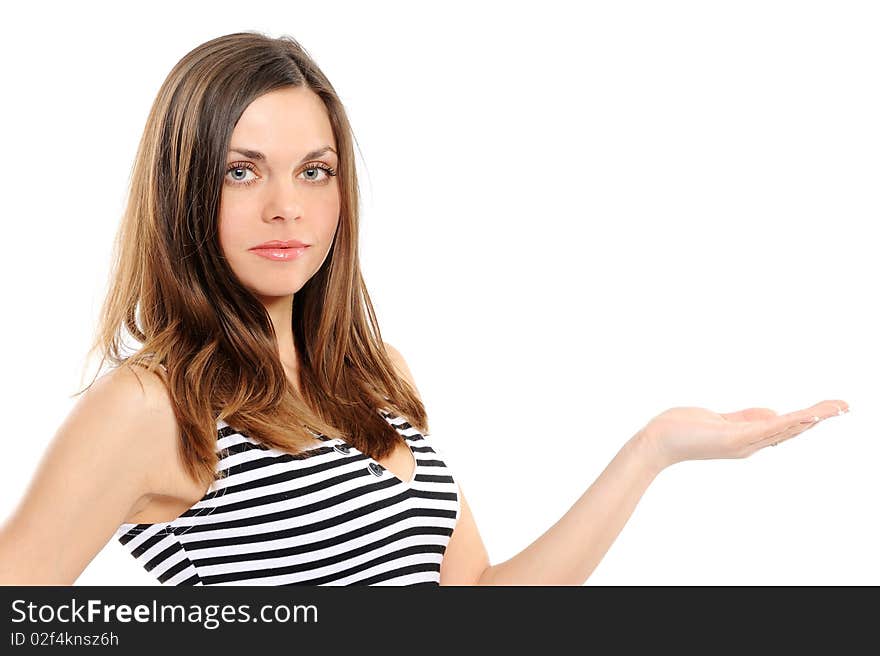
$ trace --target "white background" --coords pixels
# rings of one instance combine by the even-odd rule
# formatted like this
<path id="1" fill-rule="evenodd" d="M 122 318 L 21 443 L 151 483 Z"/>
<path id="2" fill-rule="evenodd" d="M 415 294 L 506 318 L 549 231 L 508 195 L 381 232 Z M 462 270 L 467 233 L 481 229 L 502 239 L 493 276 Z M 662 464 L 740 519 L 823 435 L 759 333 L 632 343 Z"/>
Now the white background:
<path id="1" fill-rule="evenodd" d="M 3 233 L 3 455 L 0 459 L 0 519 L 17 504 L 45 447 L 75 402 L 85 356 L 99 309 L 130 168 L 150 105 L 167 72 L 190 48 L 222 34 L 245 30 L 294 35 L 314 57 L 343 99 L 356 135 L 363 202 L 361 262 L 384 338 L 404 354 L 428 409 L 431 428 L 470 503 L 493 564 L 524 549 L 563 515 L 636 431 L 666 408 L 684 405 L 728 412 L 756 405 L 787 413 L 826 399 L 844 399 L 852 411 L 748 459 L 684 462 L 665 471 L 652 484 L 586 585 L 733 585 L 880 584 L 878 508 L 878 394 L 877 233 L 880 163 L 880 9 L 873 2 L 676 2 L 536 3 L 213 2 L 19 4 L 2 28 Z M 152 584 L 156 582 L 112 540 L 79 578 L 77 584 Z"/>

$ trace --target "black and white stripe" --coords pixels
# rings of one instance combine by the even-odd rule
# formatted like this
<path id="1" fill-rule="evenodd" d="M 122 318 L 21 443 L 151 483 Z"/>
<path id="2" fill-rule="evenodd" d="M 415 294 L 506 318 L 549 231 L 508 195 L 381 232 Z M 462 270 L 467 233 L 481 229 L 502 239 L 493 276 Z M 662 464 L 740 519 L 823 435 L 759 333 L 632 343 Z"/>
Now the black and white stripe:
<path id="1" fill-rule="evenodd" d="M 216 470 L 225 472 L 200 501 L 173 521 L 150 524 L 121 524 L 116 534 L 120 543 L 163 585 L 400 585 L 439 584 L 440 563 L 460 513 L 457 486 L 447 466 L 432 446 L 431 435 L 422 435 L 402 417 L 382 412 L 383 417 L 403 436 L 417 461 L 412 481 L 402 481 L 371 458 L 339 439 L 318 436 L 325 444 L 300 457 L 263 445 L 219 420 L 217 449 L 220 457 Z"/>

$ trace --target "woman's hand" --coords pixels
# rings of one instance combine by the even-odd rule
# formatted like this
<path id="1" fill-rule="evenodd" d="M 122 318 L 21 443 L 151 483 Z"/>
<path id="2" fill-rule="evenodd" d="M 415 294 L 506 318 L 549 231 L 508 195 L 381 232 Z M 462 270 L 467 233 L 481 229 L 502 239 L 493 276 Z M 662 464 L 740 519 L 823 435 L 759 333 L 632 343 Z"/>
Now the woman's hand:
<path id="1" fill-rule="evenodd" d="M 777 444 L 796 436 L 815 425 L 820 421 L 849 411 L 848 403 L 838 400 L 826 400 L 806 409 L 780 415 L 768 408 L 749 408 L 736 412 L 719 414 L 706 409 L 695 407 L 679 407 L 670 409 L 652 419 L 642 432 L 655 451 L 661 468 L 686 460 L 744 458 L 764 447 Z"/>

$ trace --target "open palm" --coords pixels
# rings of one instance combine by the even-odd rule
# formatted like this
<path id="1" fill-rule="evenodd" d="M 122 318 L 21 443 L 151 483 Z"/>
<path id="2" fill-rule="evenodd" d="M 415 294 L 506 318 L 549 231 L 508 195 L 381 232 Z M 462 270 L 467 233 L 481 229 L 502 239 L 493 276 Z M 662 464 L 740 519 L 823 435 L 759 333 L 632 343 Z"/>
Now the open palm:
<path id="1" fill-rule="evenodd" d="M 678 407 L 667 410 L 651 420 L 644 430 L 654 445 L 663 466 L 687 460 L 745 458 L 760 449 L 792 438 L 827 418 L 848 412 L 848 404 L 840 400 L 826 400 L 805 409 L 779 415 L 769 408 L 751 408 L 729 413 L 718 413 L 700 407 Z"/>

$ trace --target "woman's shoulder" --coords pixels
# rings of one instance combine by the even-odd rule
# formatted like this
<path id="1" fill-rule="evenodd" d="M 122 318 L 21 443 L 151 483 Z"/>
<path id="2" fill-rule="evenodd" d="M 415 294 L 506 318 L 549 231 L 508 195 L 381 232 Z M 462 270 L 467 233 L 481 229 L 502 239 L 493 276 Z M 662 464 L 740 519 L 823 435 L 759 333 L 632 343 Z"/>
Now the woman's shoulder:
<path id="1" fill-rule="evenodd" d="M 149 474 L 151 493 L 159 495 L 174 495 L 181 484 L 174 482 L 180 478 L 176 464 L 179 460 L 178 452 L 181 435 L 171 395 L 162 377 L 142 366 L 124 363 L 107 372 L 96 380 L 90 392 L 93 397 L 90 403 L 92 412 L 101 415 L 111 422 L 114 417 L 123 417 L 127 435 L 120 435 L 120 439 L 125 439 L 133 448 L 144 452 L 145 460 L 154 464 Z"/>
<path id="2" fill-rule="evenodd" d="M 164 381 L 160 375 L 142 366 L 123 363 L 100 376 L 89 390 L 96 404 L 122 404 L 122 409 L 154 416 L 160 428 L 168 425 L 167 419 L 174 416 L 172 399 Z"/>
<path id="3" fill-rule="evenodd" d="M 415 382 L 414 377 L 406 361 L 401 353 L 397 349 L 387 342 L 383 342 L 386 351 L 392 363 L 397 371 L 412 387 L 418 397 L 420 394 Z"/>
<path id="4" fill-rule="evenodd" d="M 150 390 L 154 392 L 159 384 L 164 385 L 158 373 L 149 371 L 146 365 L 132 363 L 125 361 L 113 367 L 97 378 L 96 382 L 109 387 L 114 387 L 130 391 L 145 384 L 150 385 Z"/>

